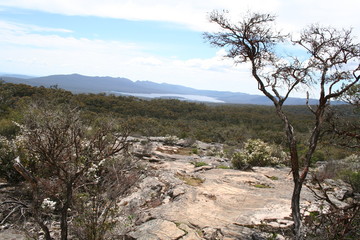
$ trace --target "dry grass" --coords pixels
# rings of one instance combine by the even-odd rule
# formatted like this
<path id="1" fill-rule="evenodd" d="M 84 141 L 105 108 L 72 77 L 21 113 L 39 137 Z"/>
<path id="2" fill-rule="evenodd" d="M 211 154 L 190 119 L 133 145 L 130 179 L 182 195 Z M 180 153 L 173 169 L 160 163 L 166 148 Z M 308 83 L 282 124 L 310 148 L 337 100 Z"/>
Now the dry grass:
<path id="1" fill-rule="evenodd" d="M 200 186 L 204 181 L 204 180 L 198 177 L 187 175 L 176 174 L 176 176 L 186 184 L 190 185 L 191 186 Z"/>

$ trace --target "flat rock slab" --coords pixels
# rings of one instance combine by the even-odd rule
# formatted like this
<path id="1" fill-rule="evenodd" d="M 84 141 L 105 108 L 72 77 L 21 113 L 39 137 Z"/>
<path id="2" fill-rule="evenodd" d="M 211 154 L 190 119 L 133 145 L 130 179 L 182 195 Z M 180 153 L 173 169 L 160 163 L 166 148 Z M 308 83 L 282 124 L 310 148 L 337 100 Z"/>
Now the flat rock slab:
<path id="1" fill-rule="evenodd" d="M 182 185 L 185 189 L 182 194 L 175 199 L 150 210 L 151 215 L 155 218 L 168 220 L 172 222 L 184 223 L 197 226 L 201 229 L 208 227 L 216 229 L 223 229 L 233 224 L 240 225 L 248 225 L 259 224 L 264 221 L 270 222 L 274 221 L 279 227 L 282 223 L 283 227 L 292 223 L 289 219 L 291 214 L 291 198 L 293 187 L 292 176 L 289 168 L 282 168 L 280 169 L 268 167 L 256 168 L 252 171 L 243 171 L 228 169 L 212 169 L 205 171 L 195 173 L 201 178 L 206 180 L 201 185 L 197 186 Z M 190 170 L 188 163 L 174 162 L 168 162 L 162 166 L 162 170 L 173 171 L 178 171 L 184 168 L 188 174 Z M 302 203 L 309 205 L 314 201 L 313 195 L 305 188 L 303 188 L 302 195 Z"/>
<path id="2" fill-rule="evenodd" d="M 134 232 L 130 234 L 130 236 L 136 239 L 141 240 L 152 240 L 152 239 L 156 240 L 160 239 L 161 240 L 173 240 L 178 239 L 186 234 L 185 232 L 177 227 L 175 223 L 165 220 L 158 219 L 154 219 L 147 222 L 143 224 Z"/>

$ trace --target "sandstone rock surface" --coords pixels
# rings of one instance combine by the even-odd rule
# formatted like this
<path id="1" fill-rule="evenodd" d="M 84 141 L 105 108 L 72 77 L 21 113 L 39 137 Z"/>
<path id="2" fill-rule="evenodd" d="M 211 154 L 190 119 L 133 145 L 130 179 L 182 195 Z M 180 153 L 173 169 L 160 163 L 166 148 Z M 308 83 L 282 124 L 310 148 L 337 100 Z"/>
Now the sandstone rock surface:
<path id="1" fill-rule="evenodd" d="M 291 197 L 293 188 L 292 175 L 289 168 L 256 167 L 251 171 L 242 171 L 225 168 L 231 164 L 229 160 L 215 153 L 222 151 L 222 146 L 217 144 L 196 143 L 202 154 L 191 154 L 191 148 L 187 149 L 181 146 L 168 146 L 164 144 L 166 138 L 155 138 L 145 144 L 133 137 L 134 146 L 133 150 L 135 156 L 139 157 L 144 164 L 144 177 L 132 190 L 130 194 L 119 202 L 119 207 L 125 213 L 124 219 L 128 218 L 127 213 L 132 215 L 131 230 L 118 235 L 126 234 L 129 238 L 149 240 L 170 240 L 227 239 L 265 239 L 272 236 L 259 231 L 251 227 L 263 223 L 278 228 L 287 228 L 292 224 L 291 217 Z M 302 192 L 301 209 L 316 209 L 316 202 L 313 194 L 304 186 Z M 338 201 L 343 200 L 349 191 L 334 181 L 329 180 L 325 183 L 335 191 L 332 198 Z M 12 235 L 21 240 L 21 235 L 10 230 L 0 231 L 0 239 L 13 239 Z M 202 163 L 201 167 L 195 167 L 196 163 Z M 285 239 L 280 235 L 275 239 Z M 212 154 L 205 154 L 208 149 Z"/>
<path id="2" fill-rule="evenodd" d="M 154 153 L 161 162 L 149 161 L 147 166 L 154 171 L 152 176 L 147 177 L 139 184 L 140 188 L 127 197 L 126 201 L 130 203 L 137 202 L 138 215 L 140 219 L 130 236 L 139 236 L 146 233 L 153 239 L 166 239 L 162 233 L 158 233 L 156 223 L 171 222 L 173 231 L 174 226 L 184 232 L 176 239 L 252 239 L 253 230 L 247 227 L 258 224 L 266 223 L 275 227 L 289 227 L 292 223 L 290 216 L 291 195 L 293 186 L 291 173 L 289 168 L 256 167 L 251 171 L 242 171 L 230 169 L 220 169 L 215 166 L 229 164 L 229 160 L 223 158 L 211 156 L 185 155 L 177 154 L 179 151 L 172 147 L 172 152 L 168 151 L 166 147 L 153 145 L 155 149 L 163 149 Z M 302 203 L 304 208 L 312 204 L 315 200 L 311 192 L 304 188 L 302 195 Z M 193 162 L 202 162 L 207 165 L 200 167 L 195 167 Z M 157 204 L 149 204 L 150 201 Z M 140 203 L 139 199 L 144 199 Z"/>

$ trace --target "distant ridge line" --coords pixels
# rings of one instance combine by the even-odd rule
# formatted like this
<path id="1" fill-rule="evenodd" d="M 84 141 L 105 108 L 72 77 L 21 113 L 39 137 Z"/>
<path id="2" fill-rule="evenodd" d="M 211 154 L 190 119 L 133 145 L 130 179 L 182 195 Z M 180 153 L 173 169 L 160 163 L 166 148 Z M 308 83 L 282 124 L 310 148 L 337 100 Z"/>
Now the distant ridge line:
<path id="1" fill-rule="evenodd" d="M 127 95 L 139 96 L 139 94 L 144 94 L 155 95 L 161 98 L 174 98 L 183 100 L 203 102 L 220 102 L 230 104 L 244 104 L 267 105 L 272 105 L 272 102 L 266 97 L 262 95 L 256 95 L 237 92 L 206 90 L 200 90 L 183 86 L 164 83 L 157 83 L 149 81 L 133 81 L 129 79 L 120 77 L 115 78 L 113 77 L 86 76 L 75 73 L 74 74 L 62 75 L 54 75 L 39 77 L 34 77 L 16 74 L 1 74 L 0 78 L 1 78 L 6 82 L 27 84 L 33 86 L 41 86 L 48 87 L 56 85 L 60 88 L 76 93 L 103 93 L 119 95 L 124 95 L 123 92 Z M 307 100 L 303 98 L 288 98 L 285 105 L 305 105 Z M 202 96 L 203 100 L 188 99 L 184 96 L 180 95 Z M 310 99 L 310 104 L 315 104 L 318 102 L 314 99 Z M 341 102 L 332 101 L 333 104 L 341 104 Z"/>

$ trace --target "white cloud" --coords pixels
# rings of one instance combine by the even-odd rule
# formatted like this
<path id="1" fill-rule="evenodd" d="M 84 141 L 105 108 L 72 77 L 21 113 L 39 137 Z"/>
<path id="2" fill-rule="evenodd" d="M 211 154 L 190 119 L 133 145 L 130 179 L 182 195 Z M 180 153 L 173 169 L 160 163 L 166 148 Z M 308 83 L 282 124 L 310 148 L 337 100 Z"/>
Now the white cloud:
<path id="1" fill-rule="evenodd" d="M 334 0 L 319 0 L 315 1 L 311 0 L 283 0 L 278 10 L 278 20 L 280 24 L 290 31 L 301 29 L 311 24 L 316 23 L 327 26 L 332 26 L 340 28 L 348 28 L 353 27 L 358 35 L 360 32 L 360 25 L 358 11 L 360 7 L 360 1 L 356 0 L 344 0 L 340 1 Z"/>
<path id="2" fill-rule="evenodd" d="M 0 29 L 3 31 L 22 33 L 39 32 L 46 33 L 44 32 L 64 33 L 72 33 L 72 31 L 67 29 L 58 28 L 54 28 L 42 27 L 34 25 L 26 24 L 20 24 L 20 23 L 1 21 L 0 19 Z"/>
<path id="3" fill-rule="evenodd" d="M 259 11 L 276 11 L 279 4 L 279 0 L 223 0 L 214 0 L 202 1 L 184 0 L 180 1 L 176 0 L 138 0 L 134 1 L 126 0 L 55 0 L 50 1 L 46 0 L 0 0 L 0 5 L 4 6 L 17 7 L 69 15 L 97 16 L 133 20 L 150 20 L 171 22 L 181 24 L 192 29 L 203 31 L 214 28 L 207 20 L 207 14 L 214 9 L 230 9 L 235 13 L 243 12 L 252 9 Z"/>
<path id="4" fill-rule="evenodd" d="M 296 26 L 305 26 L 310 23 L 316 22 L 338 26 L 351 27 L 359 27 L 358 14 L 358 10 L 360 7 L 360 1 L 356 0 L 342 0 L 341 2 L 333 0 L 319 0 L 315 1 L 311 0 L 209 0 L 205 1 L 183 0 L 181 1 L 175 0 L 101 0 L 27 0 L 0 0 L 0 6 L 7 6 L 24 8 L 68 15 L 77 15 L 96 16 L 134 20 L 152 20 L 172 22 L 182 24 L 193 29 L 202 31 L 211 29 L 213 27 L 207 21 L 207 14 L 214 9 L 229 9 L 235 16 L 248 10 L 274 13 L 279 16 L 280 24 L 288 29 L 296 28 Z"/>
<path id="5" fill-rule="evenodd" d="M 159 66 L 163 64 L 164 64 L 164 62 L 158 58 L 154 57 L 138 57 L 131 59 L 130 63 L 133 64 L 138 64 L 148 66 Z"/>
<path id="6" fill-rule="evenodd" d="M 224 57 L 226 53 L 224 49 L 220 49 L 216 54 L 214 57 L 204 59 L 198 58 L 191 59 L 185 60 L 175 60 L 174 63 L 176 66 L 183 67 L 195 68 L 205 70 L 215 71 L 222 72 L 228 71 L 233 69 L 234 65 L 233 61 Z"/>
<path id="7" fill-rule="evenodd" d="M 83 49 L 92 49 L 95 51 L 99 50 L 112 52 L 112 49 L 129 49 L 133 50 L 139 47 L 132 43 L 125 43 L 118 41 L 114 41 L 92 40 L 84 38 L 79 39 L 72 37 L 63 37 L 59 35 L 53 34 L 47 35 L 42 33 L 47 32 L 71 32 L 71 31 L 64 29 L 45 28 L 37 26 L 24 24 L 18 24 L 4 21 L 0 21 L 0 43 L 5 43 L 22 46 L 23 45 L 35 47 L 40 48 L 50 48 L 56 50 L 63 48 L 72 49 L 78 49 L 79 51 Z"/>
<path id="8" fill-rule="evenodd" d="M 150 55 L 143 47 L 130 43 L 126 43 L 118 41 L 108 41 L 69 37 L 51 34 L 45 35 L 38 33 L 27 33 L 32 26 L 23 25 L 20 27 L 0 20 L 0 42 L 1 56 L 0 61 L 1 71 L 43 76 L 45 75 L 78 73 L 86 75 L 99 76 L 107 75 L 115 77 L 121 76 L 136 80 L 148 80 L 161 83 L 162 82 L 187 86 L 200 89 L 227 90 L 257 93 L 250 77 L 249 71 L 233 66 L 231 62 L 221 60 L 224 53 L 221 49 L 216 55 L 208 59 L 195 59 L 181 60 Z M 243 82 L 240 86 L 239 81 Z"/>

